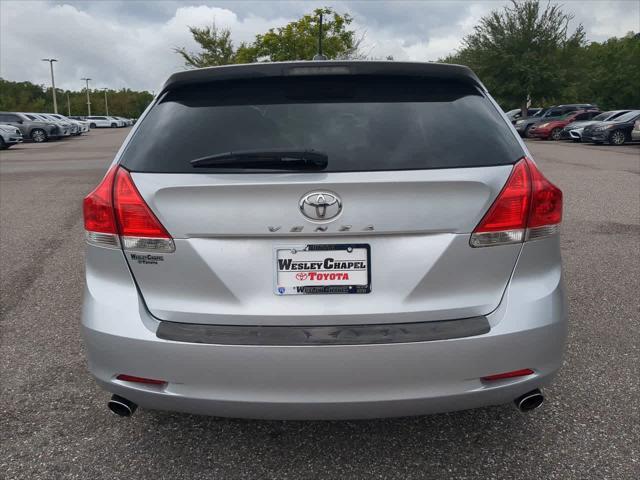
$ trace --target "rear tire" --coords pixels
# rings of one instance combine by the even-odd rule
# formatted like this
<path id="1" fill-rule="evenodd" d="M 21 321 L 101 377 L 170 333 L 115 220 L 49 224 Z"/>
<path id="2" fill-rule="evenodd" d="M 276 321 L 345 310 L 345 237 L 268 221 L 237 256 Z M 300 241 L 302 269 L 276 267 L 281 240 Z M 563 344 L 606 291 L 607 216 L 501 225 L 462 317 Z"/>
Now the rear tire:
<path id="1" fill-rule="evenodd" d="M 94 129 L 96 128 L 96 124 L 95 123 L 91 123 L 89 127 L 91 128 L 89 129 Z"/>
<path id="2" fill-rule="evenodd" d="M 550 137 L 552 140 L 557 141 L 561 139 L 561 129 L 559 128 L 554 128 L 551 132 Z"/>
<path id="3" fill-rule="evenodd" d="M 0 150 L 3 150 L 8 148 L 8 145 L 5 143 L 3 138 L 1 136 L 0 138 Z"/>
<path id="4" fill-rule="evenodd" d="M 614 145 L 618 146 L 623 145 L 626 141 L 626 137 L 625 133 L 621 130 L 616 130 L 610 134 L 608 138 L 608 142 L 610 145 Z"/>
<path id="5" fill-rule="evenodd" d="M 110 124 L 111 128 L 116 128 L 117 126 L 117 124 L 113 123 Z"/>
<path id="6" fill-rule="evenodd" d="M 33 130 L 32 131 L 30 135 L 32 140 L 36 143 L 42 143 L 47 141 L 48 139 L 46 132 L 42 129 L 37 128 Z"/>

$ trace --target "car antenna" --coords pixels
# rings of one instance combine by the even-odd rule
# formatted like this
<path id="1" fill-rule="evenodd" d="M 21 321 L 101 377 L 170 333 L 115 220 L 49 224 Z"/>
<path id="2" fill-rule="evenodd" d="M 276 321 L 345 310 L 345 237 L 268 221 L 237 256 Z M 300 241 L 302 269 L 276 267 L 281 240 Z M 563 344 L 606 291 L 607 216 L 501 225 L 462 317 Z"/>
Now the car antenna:
<path id="1" fill-rule="evenodd" d="M 318 48 L 318 52 L 313 58 L 314 61 L 327 60 L 327 57 L 323 55 L 322 47 L 323 25 L 323 14 L 322 11 L 319 15 L 319 27 Z"/>

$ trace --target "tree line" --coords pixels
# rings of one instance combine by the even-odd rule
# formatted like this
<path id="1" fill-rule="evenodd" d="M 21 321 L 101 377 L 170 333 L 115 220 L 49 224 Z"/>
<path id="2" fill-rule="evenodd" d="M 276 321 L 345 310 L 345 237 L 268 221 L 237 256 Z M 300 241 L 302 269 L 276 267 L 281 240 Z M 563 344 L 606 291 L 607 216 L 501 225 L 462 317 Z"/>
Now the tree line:
<path id="1" fill-rule="evenodd" d="M 611 38 L 603 42 L 588 42 L 582 24 L 570 29 L 573 16 L 563 10 L 562 6 L 536 0 L 512 0 L 512 4 L 492 12 L 481 19 L 472 32 L 463 39 L 461 49 L 438 61 L 467 65 L 473 69 L 505 110 L 527 106 L 545 106 L 564 103 L 593 102 L 603 109 L 640 108 L 640 33 L 631 32 L 621 38 Z M 253 41 L 234 44 L 231 30 L 213 25 L 206 27 L 188 27 L 199 48 L 196 52 L 181 48 L 174 49 L 188 68 L 269 61 L 311 60 L 318 52 L 320 38 L 324 56 L 329 59 L 372 59 L 364 47 L 364 34 L 359 34 L 352 27 L 353 17 L 325 7 L 317 9 L 283 26 L 256 35 Z M 0 79 L 0 110 L 52 112 L 53 108 L 50 88 L 28 82 L 12 82 Z M 110 114 L 128 117 L 138 117 L 153 98 L 149 92 L 124 89 L 107 91 Z M 85 91 L 58 91 L 59 113 L 68 114 L 68 104 L 72 115 L 83 115 L 87 112 Z M 91 89 L 92 114 L 105 114 L 104 92 Z"/>
<path id="2" fill-rule="evenodd" d="M 523 108 L 529 103 L 533 106 L 547 106 L 553 104 L 592 102 L 605 109 L 640 108 L 640 34 L 632 32 L 621 38 L 611 38 L 603 42 L 587 42 L 584 27 L 580 24 L 570 31 L 569 25 L 574 16 L 563 11 L 561 6 L 547 3 L 543 6 L 538 0 L 512 1 L 512 4 L 483 17 L 475 27 L 473 32 L 464 38 L 461 49 L 440 61 L 470 66 L 475 71 L 504 109 Z"/>
<path id="3" fill-rule="evenodd" d="M 40 112 L 45 113 L 53 113 L 53 101 L 51 88 L 43 85 L 38 85 L 27 81 L 21 82 L 10 81 L 0 78 L 0 111 Z M 153 98 L 152 93 L 145 91 L 135 91 L 128 89 L 117 90 L 110 89 L 106 91 L 109 114 L 129 118 L 138 118 Z M 87 101 L 86 90 L 75 91 L 56 89 L 57 97 L 58 113 L 65 115 L 87 115 Z M 92 115 L 106 115 L 105 94 L 104 90 L 93 90 L 89 90 Z"/>
<path id="4" fill-rule="evenodd" d="M 611 38 L 603 42 L 587 42 L 584 28 L 579 24 L 572 31 L 569 27 L 574 17 L 563 10 L 562 6 L 536 0 L 512 0 L 512 4 L 492 12 L 480 20 L 473 32 L 464 38 L 461 49 L 438 61 L 466 65 L 473 69 L 505 110 L 527 106 L 548 106 L 553 104 L 592 102 L 605 109 L 640 108 L 640 34 L 632 32 L 621 38 Z M 324 18 L 322 35 L 323 53 L 328 59 L 365 59 L 371 56 L 363 50 L 364 37 L 351 28 L 353 18 L 347 14 L 341 14 L 330 8 L 321 8 L 285 25 L 257 35 L 253 42 L 244 42 L 237 46 L 231 41 L 232 31 L 212 25 L 208 28 L 190 27 L 190 32 L 200 48 L 196 53 L 181 47 L 175 50 L 183 59 L 187 68 L 192 68 L 262 61 L 310 60 L 317 54 L 320 31 L 320 13 Z"/>

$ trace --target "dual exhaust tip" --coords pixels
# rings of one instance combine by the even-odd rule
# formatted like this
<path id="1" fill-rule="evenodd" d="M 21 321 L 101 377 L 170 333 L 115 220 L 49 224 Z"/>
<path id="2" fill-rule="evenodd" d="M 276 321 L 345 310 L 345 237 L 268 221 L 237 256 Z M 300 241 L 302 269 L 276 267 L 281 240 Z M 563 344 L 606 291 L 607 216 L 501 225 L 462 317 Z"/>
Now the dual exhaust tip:
<path id="1" fill-rule="evenodd" d="M 531 411 L 541 406 L 544 401 L 544 397 L 542 393 L 539 389 L 535 389 L 515 399 L 514 402 L 517 408 L 522 412 L 526 412 Z"/>
<path id="2" fill-rule="evenodd" d="M 115 394 L 114 393 L 108 403 L 108 408 L 114 413 L 122 417 L 128 417 L 132 416 L 135 412 L 138 406 L 137 404 L 125 398 Z"/>
<path id="3" fill-rule="evenodd" d="M 517 408 L 522 412 L 526 412 L 531 411 L 541 406 L 544 401 L 544 397 L 542 393 L 539 389 L 535 389 L 515 399 L 514 402 Z M 121 396 L 114 394 L 108 402 L 108 408 L 114 413 L 122 417 L 129 417 L 134 414 L 138 406 L 137 404 Z"/>

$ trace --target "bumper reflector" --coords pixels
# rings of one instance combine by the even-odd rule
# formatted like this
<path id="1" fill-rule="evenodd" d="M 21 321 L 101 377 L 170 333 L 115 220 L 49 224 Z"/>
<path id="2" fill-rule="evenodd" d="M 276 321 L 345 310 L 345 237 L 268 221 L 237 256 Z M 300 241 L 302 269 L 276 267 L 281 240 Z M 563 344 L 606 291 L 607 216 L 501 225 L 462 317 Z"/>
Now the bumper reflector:
<path id="1" fill-rule="evenodd" d="M 168 382 L 162 380 L 158 380 L 140 377 L 123 374 L 119 374 L 115 379 L 128 382 L 137 383 L 151 385 L 155 385 L 162 386 L 167 384 Z"/>
<path id="2" fill-rule="evenodd" d="M 532 369 L 521 369 L 518 370 L 497 374 L 481 377 L 481 380 L 486 381 L 493 381 L 512 378 L 526 376 L 531 375 L 535 373 Z"/>

